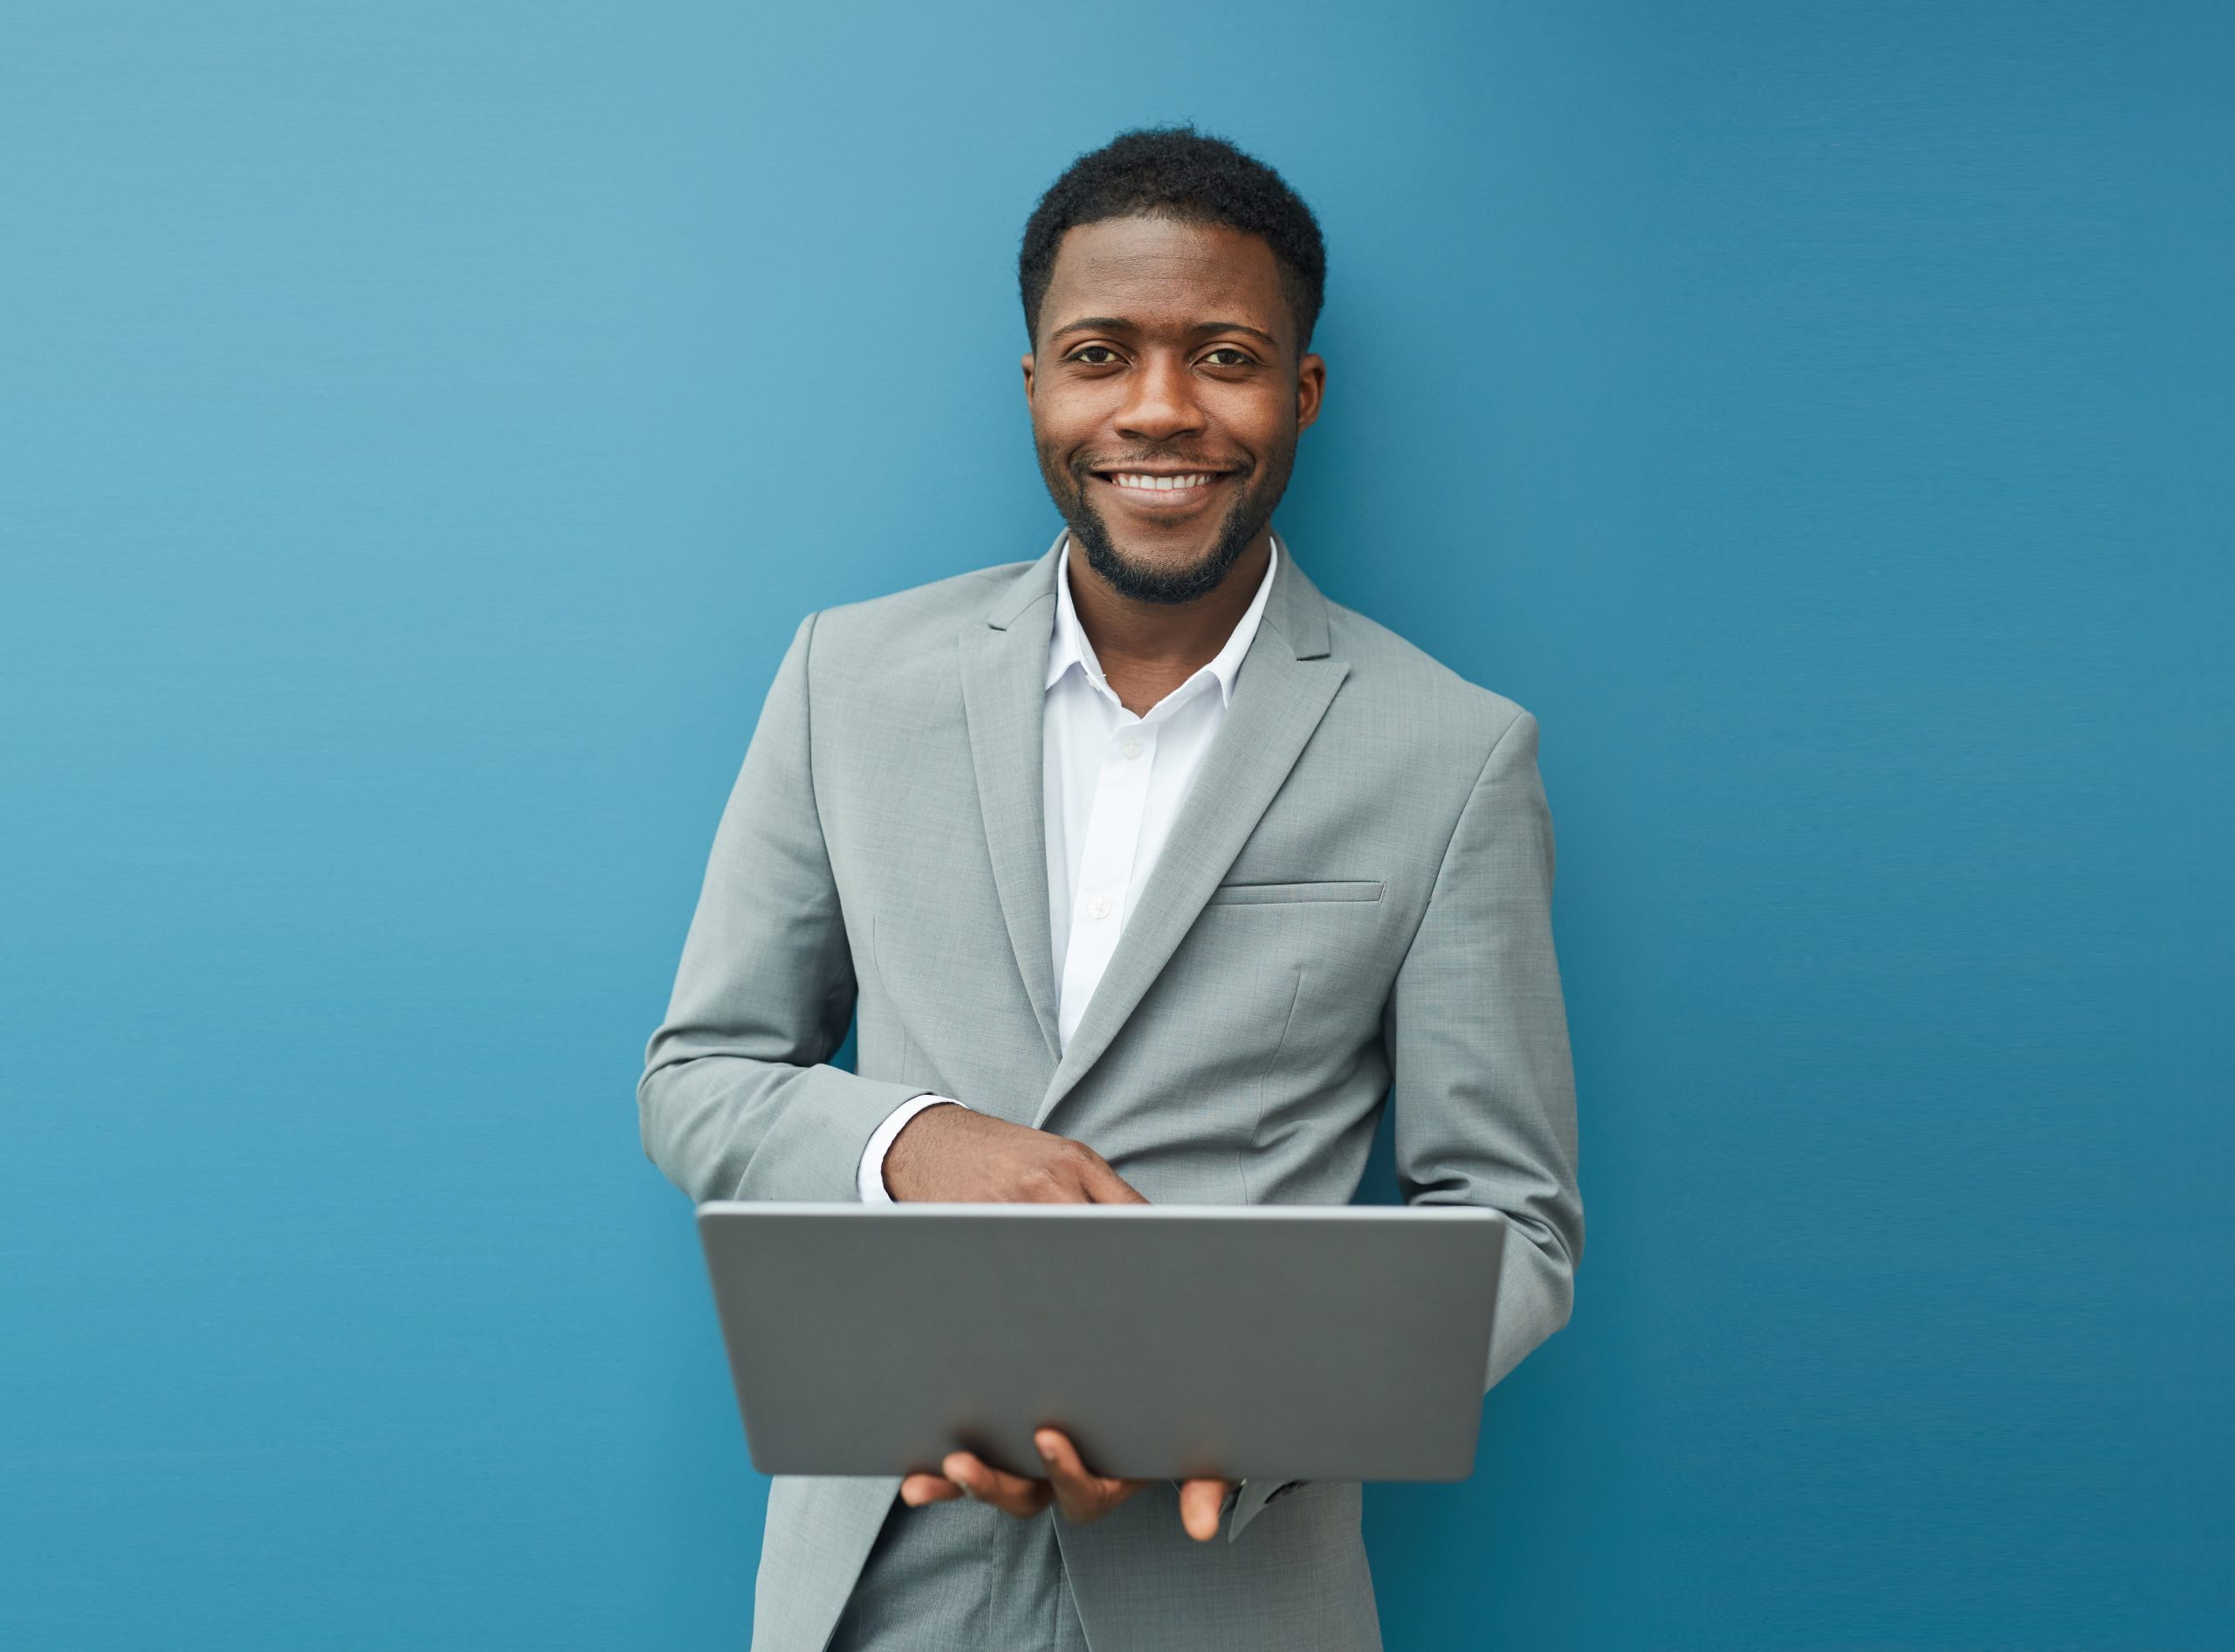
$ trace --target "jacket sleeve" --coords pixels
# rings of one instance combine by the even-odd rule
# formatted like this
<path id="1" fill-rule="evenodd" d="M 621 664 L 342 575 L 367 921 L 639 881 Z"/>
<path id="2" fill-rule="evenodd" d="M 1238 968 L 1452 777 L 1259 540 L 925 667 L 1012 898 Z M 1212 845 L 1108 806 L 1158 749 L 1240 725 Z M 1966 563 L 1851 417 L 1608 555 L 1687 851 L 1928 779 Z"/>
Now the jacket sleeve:
<path id="1" fill-rule="evenodd" d="M 1496 739 L 1454 827 L 1424 915 L 1385 1010 L 1385 1034 L 1393 1067 L 1395 1167 L 1407 1203 L 1475 1204 L 1500 1211 L 1509 1222 L 1484 1387 L 1503 1379 L 1529 1352 L 1568 1321 L 1583 1233 L 1571 1058 L 1551 923 L 1555 854 L 1551 823 L 1537 763 L 1537 720 L 1523 711 Z"/>
<path id="2" fill-rule="evenodd" d="M 843 1038 L 853 1012 L 857 983 L 813 787 L 809 660 L 815 616 L 803 621 L 780 666 L 720 823 L 664 1021 L 650 1041 L 638 1095 L 643 1148 L 655 1164 L 692 1199 L 854 1201 L 863 1153 L 877 1125 L 922 1087 L 866 1079 L 825 1064 Z"/>

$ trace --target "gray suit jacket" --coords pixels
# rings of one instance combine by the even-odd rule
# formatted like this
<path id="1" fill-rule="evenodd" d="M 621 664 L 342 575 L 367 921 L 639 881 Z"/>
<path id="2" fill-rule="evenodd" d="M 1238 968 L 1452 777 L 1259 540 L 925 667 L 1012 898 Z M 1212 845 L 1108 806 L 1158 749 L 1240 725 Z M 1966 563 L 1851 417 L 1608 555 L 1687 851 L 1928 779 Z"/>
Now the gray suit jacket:
<path id="1" fill-rule="evenodd" d="M 1059 541 L 1046 555 L 808 616 L 783 659 L 720 825 L 666 1020 L 651 1040 L 638 1098 L 647 1153 L 692 1199 L 849 1200 L 868 1137 L 896 1105 L 926 1090 L 1087 1142 L 1153 1202 L 1347 1202 L 1358 1183 L 1384 1097 L 1393 1095 L 1396 1165 L 1408 1200 L 1493 1207 L 1510 1222 L 1486 1387 L 1567 1319 L 1581 1232 L 1571 1060 L 1550 922 L 1554 849 L 1530 716 L 1322 595 L 1285 554 L 1221 727 L 1068 1051 L 1058 1054 L 1042 823 L 1042 718 Z M 1309 1485 L 1270 1503 L 1256 1483 L 1236 1503 L 1225 1544 L 1193 1545 L 1179 1529 L 1167 1488 L 1084 1528 L 1059 1524 L 1065 1570 L 1095 1645 L 1341 1647 L 1378 1644 L 1354 1485 Z M 897 1480 L 779 1478 L 772 1487 L 756 1601 L 756 1649 L 816 1652 L 829 1635 L 896 1492 Z M 824 1064 L 858 1016 L 857 1073 Z"/>

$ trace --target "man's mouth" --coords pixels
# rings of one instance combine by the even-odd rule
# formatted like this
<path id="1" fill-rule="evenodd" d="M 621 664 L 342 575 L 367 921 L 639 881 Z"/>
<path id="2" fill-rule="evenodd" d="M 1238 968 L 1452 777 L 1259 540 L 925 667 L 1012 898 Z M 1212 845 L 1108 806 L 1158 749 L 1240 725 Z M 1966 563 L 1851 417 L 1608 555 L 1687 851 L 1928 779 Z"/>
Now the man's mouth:
<path id="1" fill-rule="evenodd" d="M 1181 509 L 1208 499 L 1219 491 L 1218 485 L 1238 474 L 1231 470 L 1158 470 L 1097 467 L 1089 474 L 1123 494 L 1128 506 L 1162 513 Z"/>
<path id="2" fill-rule="evenodd" d="M 1214 472 L 1162 473 L 1118 471 L 1097 473 L 1117 486 L 1132 491 L 1175 492 L 1196 489 L 1209 484 L 1223 473 Z"/>

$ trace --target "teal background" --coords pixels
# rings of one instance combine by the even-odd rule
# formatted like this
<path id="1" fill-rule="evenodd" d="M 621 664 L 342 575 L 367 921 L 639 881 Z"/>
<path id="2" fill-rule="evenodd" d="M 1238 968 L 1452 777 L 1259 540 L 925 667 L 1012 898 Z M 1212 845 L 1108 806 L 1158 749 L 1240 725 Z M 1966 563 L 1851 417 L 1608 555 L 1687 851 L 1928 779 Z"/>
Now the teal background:
<path id="1" fill-rule="evenodd" d="M 1262 152 L 1314 203 L 1331 243 L 1328 401 L 1281 521 L 1321 586 L 1537 712 L 1561 848 L 1558 922 L 1578 1064 L 1591 1230 L 1575 1321 L 1494 1395 L 1472 1483 L 1371 1492 L 1368 1533 L 1392 1647 L 2204 1649 L 2235 1646 L 2230 809 L 2230 13 L 2178 5 L 1699 3 L 1017 5 L 10 3 L 0 30 L 0 1644 L 31 1649 L 740 1648 L 760 1516 L 683 1201 L 641 1158 L 630 1086 L 666 993 L 717 813 L 783 644 L 804 611 L 1039 552 L 1054 527 L 1027 445 L 1012 258 L 1026 211 L 1067 158 L 1131 123 L 1190 116 Z"/>

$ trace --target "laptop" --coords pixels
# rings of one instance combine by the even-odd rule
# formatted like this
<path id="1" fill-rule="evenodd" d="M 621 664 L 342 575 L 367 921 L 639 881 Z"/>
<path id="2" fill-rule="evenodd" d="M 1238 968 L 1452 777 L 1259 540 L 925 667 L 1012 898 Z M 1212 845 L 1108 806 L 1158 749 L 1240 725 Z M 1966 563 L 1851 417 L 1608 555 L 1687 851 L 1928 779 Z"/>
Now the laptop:
<path id="1" fill-rule="evenodd" d="M 947 1452 L 962 1448 L 1010 1472 L 1040 1473 L 1032 1430 L 1051 1425 L 1070 1435 L 1090 1471 L 1124 1477 L 1449 1481 L 1472 1472 L 1506 1222 L 1482 1208 L 721 1202 L 701 1204 L 697 1219 L 753 1464 L 768 1475 L 889 1476 L 936 1469 Z"/>

